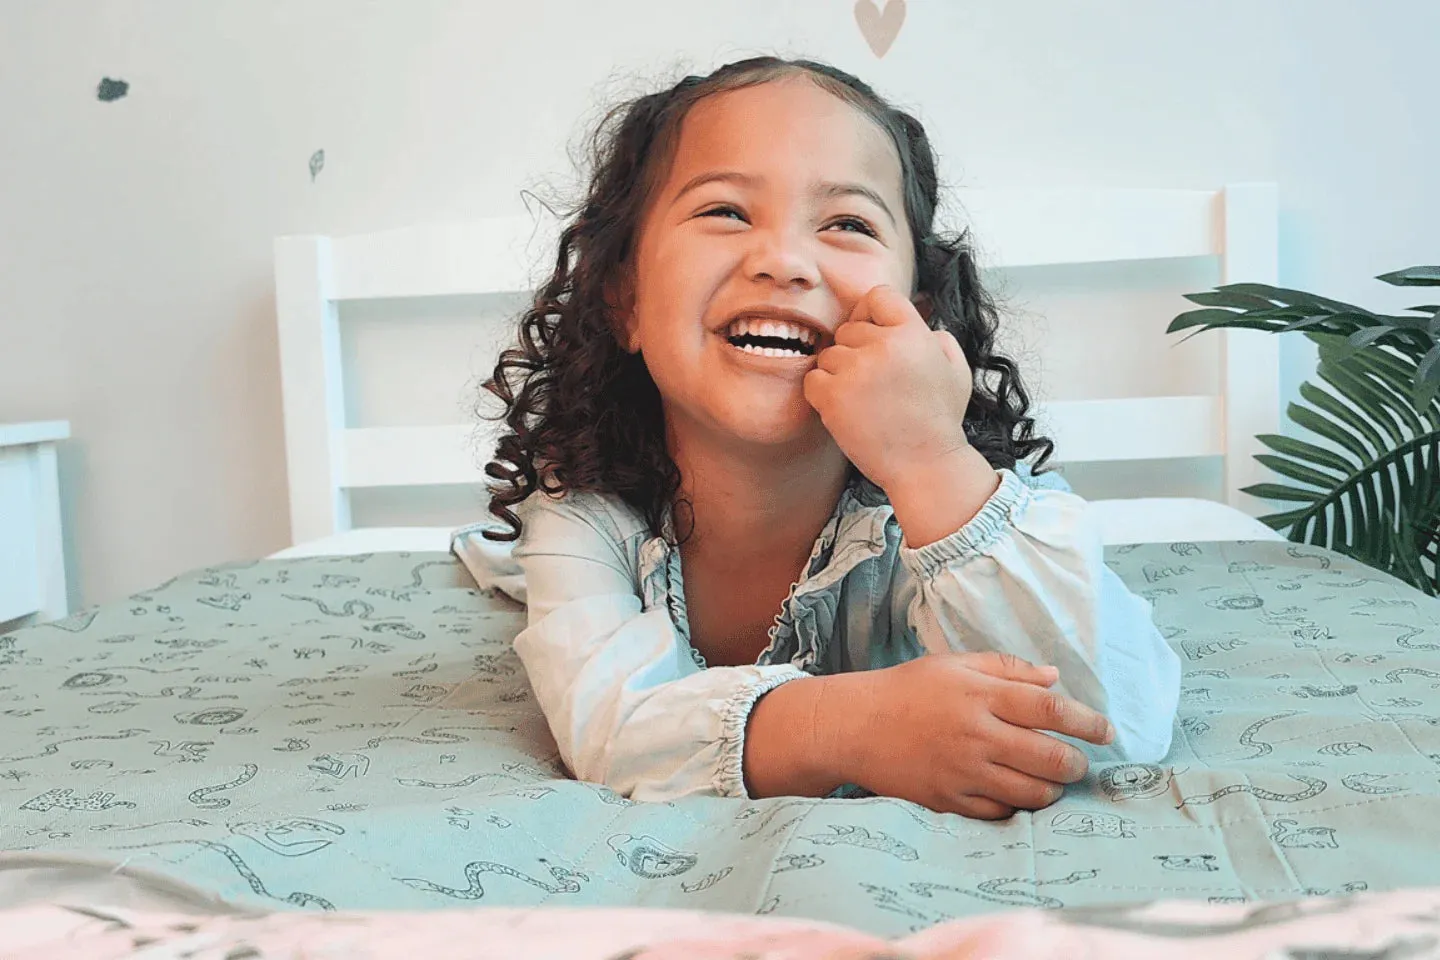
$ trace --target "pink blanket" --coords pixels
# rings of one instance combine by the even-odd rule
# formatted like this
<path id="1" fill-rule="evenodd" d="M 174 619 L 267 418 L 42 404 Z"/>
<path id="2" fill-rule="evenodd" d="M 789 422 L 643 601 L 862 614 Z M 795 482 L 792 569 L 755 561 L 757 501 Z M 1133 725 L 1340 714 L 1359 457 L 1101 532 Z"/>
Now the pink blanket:
<path id="1" fill-rule="evenodd" d="M 272 913 L 252 916 L 204 916 L 42 903 L 0 911 L 0 957 L 4 960 L 103 960 L 128 956 L 152 960 L 251 960 L 315 958 L 438 960 L 512 960 L 821 960 L 1038 960 L 1223 958 L 1227 960 L 1391 960 L 1440 957 L 1440 887 L 1273 903 L 1210 904 L 1188 901 L 1061 911 L 1022 910 L 947 922 L 894 942 L 819 922 L 673 910 L 610 908 L 488 908 L 427 912 Z"/>

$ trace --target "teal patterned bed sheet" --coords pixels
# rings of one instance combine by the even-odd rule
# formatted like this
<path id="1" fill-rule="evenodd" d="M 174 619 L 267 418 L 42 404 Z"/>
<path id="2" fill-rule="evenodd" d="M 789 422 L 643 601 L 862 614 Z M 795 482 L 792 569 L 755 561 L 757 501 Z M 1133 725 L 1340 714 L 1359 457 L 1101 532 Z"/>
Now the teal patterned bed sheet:
<path id="1" fill-rule="evenodd" d="M 383 554 L 231 564 L 186 575 L 125 601 L 0 637 L 0 850 L 89 857 L 146 868 L 246 906 L 324 910 L 557 904 L 664 906 L 825 919 L 889 937 L 949 918 L 1025 906 L 1082 906 L 1163 898 L 1264 899 L 1440 884 L 1440 602 L 1332 552 L 1288 543 L 1259 541 L 1109 547 L 1106 562 L 1155 605 L 1157 623 L 1182 656 L 1185 674 L 1173 750 L 1163 764 L 1102 764 L 1051 808 L 996 823 L 970 821 L 889 798 L 740 800 L 705 797 L 660 804 L 635 804 L 600 786 L 568 780 L 510 641 L 524 623 L 523 606 L 481 589 L 446 554 Z"/>

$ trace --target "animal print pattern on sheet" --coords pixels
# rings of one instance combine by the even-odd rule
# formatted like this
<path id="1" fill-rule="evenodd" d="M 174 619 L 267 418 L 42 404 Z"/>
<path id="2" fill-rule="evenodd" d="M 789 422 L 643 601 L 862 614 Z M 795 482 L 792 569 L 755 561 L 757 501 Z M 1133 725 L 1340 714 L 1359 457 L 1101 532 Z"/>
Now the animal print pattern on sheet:
<path id="1" fill-rule="evenodd" d="M 273 910 L 444 909 L 457 906 L 644 905 L 811 918 L 893 937 L 951 918 L 1020 907 L 1099 907 L 1142 900 L 1185 898 L 1222 903 L 1302 897 L 1333 891 L 1435 885 L 1440 874 L 1426 851 L 1440 839 L 1440 602 L 1330 551 L 1270 541 L 1118 546 L 1107 551 L 1107 563 L 1153 606 L 1157 624 L 1185 665 L 1173 750 L 1162 763 L 1100 762 L 1054 806 L 1002 822 L 969 821 L 889 798 L 753 800 L 691 797 L 669 803 L 634 803 L 601 786 L 569 780 L 510 641 L 525 623 L 525 609 L 503 595 L 479 591 L 460 565 L 443 554 L 381 554 L 234 564 L 191 573 L 117 603 L 0 637 L 0 849 L 124 862 L 247 906 Z"/>

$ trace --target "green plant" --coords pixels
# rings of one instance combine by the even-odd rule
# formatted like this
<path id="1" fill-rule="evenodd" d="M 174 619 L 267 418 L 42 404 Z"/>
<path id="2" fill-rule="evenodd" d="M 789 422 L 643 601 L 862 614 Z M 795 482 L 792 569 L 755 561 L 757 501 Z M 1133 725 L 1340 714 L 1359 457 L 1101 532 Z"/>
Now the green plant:
<path id="1" fill-rule="evenodd" d="M 1275 434 L 1256 437 L 1276 453 L 1256 455 L 1258 460 L 1295 484 L 1261 483 L 1243 489 L 1256 497 L 1298 505 L 1294 509 L 1258 518 L 1293 541 L 1327 547 L 1404 580 L 1432 596 L 1440 594 L 1440 377 L 1440 305 L 1408 307 L 1416 316 L 1385 315 L 1304 292 L 1251 283 L 1228 284 L 1185 298 L 1203 307 L 1177 316 L 1166 331 L 1246 328 L 1279 333 L 1300 330 L 1320 347 L 1317 376 L 1326 388 L 1307 381 L 1298 390 L 1305 403 L 1290 403 L 1286 413 L 1294 423 L 1328 441 L 1329 447 Z M 1421 266 L 1386 274 L 1376 278 L 1396 286 L 1440 286 L 1440 266 Z"/>

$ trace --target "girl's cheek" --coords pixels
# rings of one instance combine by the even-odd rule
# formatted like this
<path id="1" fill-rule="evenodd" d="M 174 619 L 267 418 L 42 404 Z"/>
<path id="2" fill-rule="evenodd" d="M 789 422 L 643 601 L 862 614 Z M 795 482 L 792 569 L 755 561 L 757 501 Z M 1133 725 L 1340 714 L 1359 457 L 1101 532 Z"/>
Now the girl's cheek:
<path id="1" fill-rule="evenodd" d="M 841 310 L 841 322 L 845 319 L 869 289 L 880 283 L 887 282 L 883 279 L 850 273 L 842 277 L 836 277 L 831 283 Z"/>
<path id="2" fill-rule="evenodd" d="M 886 265 L 877 263 L 860 265 L 851 263 L 830 272 L 830 282 L 838 300 L 842 303 L 852 306 L 871 289 L 878 285 L 887 284 L 898 288 L 904 287 L 904 280 Z"/>

